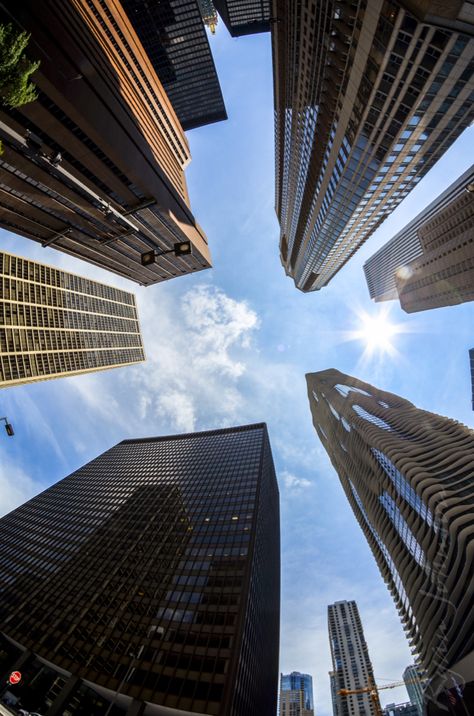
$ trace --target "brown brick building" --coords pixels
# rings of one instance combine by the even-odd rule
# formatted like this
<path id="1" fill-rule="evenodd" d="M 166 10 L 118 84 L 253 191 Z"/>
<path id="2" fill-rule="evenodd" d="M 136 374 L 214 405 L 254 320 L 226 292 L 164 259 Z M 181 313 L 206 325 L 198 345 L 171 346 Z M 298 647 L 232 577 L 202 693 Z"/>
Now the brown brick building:
<path id="1" fill-rule="evenodd" d="M 2 178 L 0 189 L 0 226 L 88 261 L 145 285 L 209 267 L 209 253 L 205 236 L 190 210 L 184 170 L 190 160 L 188 143 L 177 117 L 157 76 L 120 3 L 116 0 L 46 0 L 40 3 L 29 0 L 19 3 L 8 0 L 2 5 L 1 22 L 12 22 L 31 33 L 28 55 L 42 62 L 34 77 L 39 95 L 37 100 L 16 110 L 0 111 L 0 136 L 4 149 L 0 162 Z M 179 257 L 169 254 L 159 259 L 157 264 L 146 267 L 141 266 L 141 254 L 151 249 L 166 250 L 182 240 L 191 240 L 194 255 Z"/>

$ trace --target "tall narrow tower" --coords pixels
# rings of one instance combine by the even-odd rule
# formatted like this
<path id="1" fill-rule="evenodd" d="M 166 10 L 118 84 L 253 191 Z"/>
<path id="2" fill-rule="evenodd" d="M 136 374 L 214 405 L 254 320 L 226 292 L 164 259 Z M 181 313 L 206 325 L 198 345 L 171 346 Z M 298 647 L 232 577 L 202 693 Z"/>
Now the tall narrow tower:
<path id="1" fill-rule="evenodd" d="M 427 696 L 433 701 L 449 699 L 445 692 L 460 683 L 465 706 L 474 710 L 474 598 L 472 588 L 474 561 L 472 542 L 474 531 L 474 488 L 472 478 L 474 466 L 474 432 L 457 422 L 417 408 L 408 401 L 336 370 L 331 369 L 307 375 L 308 393 L 314 426 L 337 472 L 346 495 L 374 554 L 384 580 L 393 596 L 411 646 L 418 653 L 428 678 Z"/>
<path id="2" fill-rule="evenodd" d="M 344 696 L 338 693 L 342 689 L 357 689 L 366 687 L 374 682 L 374 676 L 362 625 L 356 601 L 340 601 L 328 606 L 328 627 L 333 669 L 331 676 L 331 685 L 334 689 L 333 704 L 336 710 L 334 716 L 376 716 L 374 705 L 368 693 L 357 694 Z"/>
<path id="3" fill-rule="evenodd" d="M 27 708 L 51 716 L 64 713 L 104 715 L 112 703 L 116 714 L 212 714 L 218 716 L 274 716 L 277 707 L 279 620 L 279 496 L 266 426 L 259 424 L 235 428 L 167 437 L 125 440 L 0 520 L 0 614 L 2 655 L 8 653 L 1 670 L 20 668 L 23 676 L 15 691 Z"/>
<path id="4" fill-rule="evenodd" d="M 35 381 L 90 372 L 134 364 L 145 360 L 135 298 L 133 294 L 77 275 L 0 251 L 0 388 Z"/>

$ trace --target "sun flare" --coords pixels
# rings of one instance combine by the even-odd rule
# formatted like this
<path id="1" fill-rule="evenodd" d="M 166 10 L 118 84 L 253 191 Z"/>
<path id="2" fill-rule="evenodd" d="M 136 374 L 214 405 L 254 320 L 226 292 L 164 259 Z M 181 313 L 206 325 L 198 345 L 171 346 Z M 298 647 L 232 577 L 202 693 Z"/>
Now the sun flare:
<path id="1" fill-rule="evenodd" d="M 405 325 L 393 323 L 390 319 L 389 309 L 383 307 L 375 313 L 370 314 L 365 311 L 357 311 L 357 327 L 348 333 L 348 339 L 360 341 L 364 347 L 364 354 L 365 358 L 374 356 L 375 354 L 382 355 L 388 354 L 393 356 L 397 354 L 397 350 L 395 345 L 397 336 L 406 330 Z"/>

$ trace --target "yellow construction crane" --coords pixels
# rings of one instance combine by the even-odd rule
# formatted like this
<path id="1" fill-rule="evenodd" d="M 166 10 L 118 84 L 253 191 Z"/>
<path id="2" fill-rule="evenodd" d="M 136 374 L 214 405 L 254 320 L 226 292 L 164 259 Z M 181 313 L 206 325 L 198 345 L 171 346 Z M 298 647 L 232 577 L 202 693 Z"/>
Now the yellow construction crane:
<path id="1" fill-rule="evenodd" d="M 371 681 L 367 686 L 356 689 L 342 689 L 337 692 L 340 696 L 345 696 L 365 693 L 369 694 L 373 704 L 376 716 L 383 716 L 383 711 L 381 706 L 378 691 L 384 689 L 388 689 L 403 686 L 411 681 L 398 681 L 386 685 L 378 686 Z"/>

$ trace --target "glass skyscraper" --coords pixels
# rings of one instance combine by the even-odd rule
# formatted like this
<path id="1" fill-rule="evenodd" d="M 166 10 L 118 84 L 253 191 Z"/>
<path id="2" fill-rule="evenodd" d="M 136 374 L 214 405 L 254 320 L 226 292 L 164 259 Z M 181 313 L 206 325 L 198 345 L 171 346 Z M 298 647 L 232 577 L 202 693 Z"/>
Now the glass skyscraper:
<path id="1" fill-rule="evenodd" d="M 279 621 L 279 496 L 266 427 L 260 424 L 170 437 L 125 440 L 0 520 L 0 671 L 21 669 L 23 680 L 10 690 L 28 708 L 52 716 L 105 716 L 112 703 L 112 714 L 214 714 L 220 716 L 274 716 L 277 704 Z"/>
<path id="2" fill-rule="evenodd" d="M 423 681 L 424 679 L 422 669 L 414 664 L 407 666 L 403 673 L 403 678 L 411 703 L 417 708 L 417 716 L 423 716 L 424 707 L 423 706 L 424 702 L 423 691 Z"/>
<path id="3" fill-rule="evenodd" d="M 312 676 L 298 672 L 292 672 L 289 674 L 281 674 L 280 683 L 280 701 L 279 716 L 314 716 L 314 706 Z"/>
<path id="4" fill-rule="evenodd" d="M 276 210 L 280 225 L 280 256 L 287 275 L 294 279 L 296 287 L 305 292 L 323 288 L 438 160 L 474 118 L 473 72 L 474 22 L 467 3 L 437 3 L 418 0 L 346 1 L 274 0 L 272 32 L 274 72 L 276 167 Z"/>
<path id="5" fill-rule="evenodd" d="M 308 395 L 315 429 L 337 472 L 346 495 L 373 552 L 384 580 L 392 594 L 413 651 L 417 653 L 428 679 L 425 693 L 430 702 L 428 714 L 434 714 L 451 699 L 459 700 L 463 707 L 474 710 L 474 680 L 471 664 L 474 657 L 474 598 L 472 590 L 474 556 L 471 546 L 474 527 L 474 489 L 473 480 L 474 432 L 456 421 L 421 410 L 405 399 L 335 370 L 331 369 L 307 375 Z"/>

